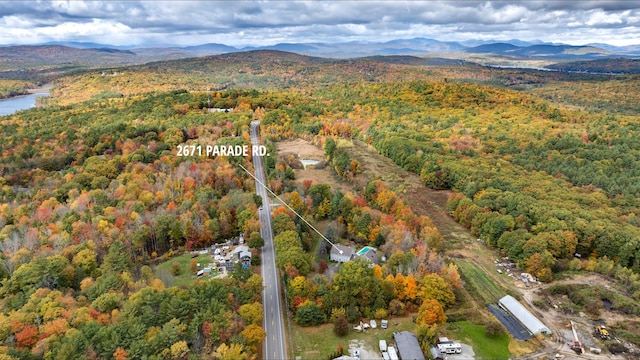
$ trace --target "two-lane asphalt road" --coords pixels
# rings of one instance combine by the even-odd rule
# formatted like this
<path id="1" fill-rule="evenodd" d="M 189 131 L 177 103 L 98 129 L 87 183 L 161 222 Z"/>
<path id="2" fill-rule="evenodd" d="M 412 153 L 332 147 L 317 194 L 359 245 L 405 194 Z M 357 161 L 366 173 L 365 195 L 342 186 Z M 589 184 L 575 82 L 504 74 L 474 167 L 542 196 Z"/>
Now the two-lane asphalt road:
<path id="1" fill-rule="evenodd" d="M 285 335 L 282 308 L 279 287 L 279 280 L 278 273 L 275 262 L 275 254 L 272 229 L 271 225 L 269 199 L 266 190 L 262 184 L 266 184 L 265 175 L 262 158 L 261 156 L 253 156 L 253 163 L 255 171 L 256 183 L 256 192 L 262 199 L 262 206 L 259 212 L 259 217 L 261 224 L 261 234 L 265 243 L 262 250 L 262 275 L 264 283 L 263 298 L 264 320 L 264 328 L 267 335 L 264 344 L 264 359 L 271 360 L 283 360 L 287 359 L 287 353 L 285 345 Z M 259 124 L 258 120 L 251 123 L 251 141 L 253 146 L 259 146 L 259 136 L 258 134 Z"/>

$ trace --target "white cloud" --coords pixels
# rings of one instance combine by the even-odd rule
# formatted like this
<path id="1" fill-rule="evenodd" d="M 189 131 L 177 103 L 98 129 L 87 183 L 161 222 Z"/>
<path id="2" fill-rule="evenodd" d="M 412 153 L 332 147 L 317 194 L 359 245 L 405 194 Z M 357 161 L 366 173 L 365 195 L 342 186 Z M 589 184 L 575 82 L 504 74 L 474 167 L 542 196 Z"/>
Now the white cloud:
<path id="1" fill-rule="evenodd" d="M 326 42 L 350 40 L 372 41 L 414 37 L 430 37 L 440 40 L 495 39 L 550 40 L 571 43 L 606 42 L 610 39 L 629 44 L 640 43 L 640 3 L 636 1 L 403 1 L 90 1 L 71 0 L 43 2 L 0 2 L 0 43 L 33 42 L 48 40 L 70 40 L 104 42 L 116 45 L 150 43 L 173 43 L 192 45 L 204 42 L 219 42 L 237 46 L 274 44 L 278 42 Z M 21 29 L 31 32 L 31 37 L 25 37 Z M 625 39 L 617 35 L 624 28 Z"/>

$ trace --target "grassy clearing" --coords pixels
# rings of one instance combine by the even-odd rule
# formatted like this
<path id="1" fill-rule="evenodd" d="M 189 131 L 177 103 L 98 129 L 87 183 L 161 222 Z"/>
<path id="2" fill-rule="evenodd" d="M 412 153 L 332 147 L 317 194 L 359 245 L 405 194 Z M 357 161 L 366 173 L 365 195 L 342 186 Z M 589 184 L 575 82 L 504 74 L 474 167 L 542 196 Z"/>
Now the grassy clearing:
<path id="1" fill-rule="evenodd" d="M 477 325 L 463 320 L 462 322 L 450 323 L 447 326 L 451 334 L 451 338 L 458 340 L 473 347 L 477 359 L 493 359 L 497 360 L 510 358 L 511 354 L 509 350 L 509 337 L 506 333 L 496 337 L 488 337 L 485 332 L 485 327 L 481 325 Z"/>
<path id="2" fill-rule="evenodd" d="M 304 359 L 323 359 L 336 351 L 338 345 L 342 344 L 344 349 L 348 349 L 349 340 L 363 340 L 368 347 L 374 350 L 378 349 L 379 341 L 383 339 L 390 343 L 393 339 L 393 332 L 398 331 L 410 331 L 415 332 L 415 325 L 412 320 L 412 315 L 403 317 L 389 319 L 389 327 L 386 329 L 371 329 L 366 332 L 361 333 L 351 330 L 348 335 L 341 337 L 336 336 L 333 331 L 333 324 L 325 324 L 314 327 L 303 327 L 299 326 L 293 322 L 291 323 L 292 339 L 295 349 L 295 355 L 300 356 Z"/>
<path id="3" fill-rule="evenodd" d="M 175 257 L 157 265 L 155 269 L 155 275 L 163 281 L 167 287 L 184 285 L 187 286 L 199 279 L 190 271 L 191 255 L 189 254 L 182 254 L 182 255 Z M 196 258 L 197 262 L 201 264 L 200 269 L 201 269 L 212 263 L 212 258 L 208 255 L 200 255 Z M 181 271 L 179 276 L 174 276 L 171 271 L 174 262 L 179 263 Z M 215 269 L 212 269 L 211 277 L 216 275 Z"/>
<path id="4" fill-rule="evenodd" d="M 624 339 L 636 345 L 640 346 L 640 321 L 630 321 L 619 322 L 610 326 L 610 329 L 613 329 L 614 331 L 613 335 Z"/>
<path id="5" fill-rule="evenodd" d="M 499 299 L 507 294 L 507 291 L 503 289 L 480 268 L 470 260 L 466 259 L 457 259 L 453 262 L 458 266 L 461 275 L 467 285 L 467 289 L 475 299 L 482 300 L 484 304 L 497 303 Z"/>

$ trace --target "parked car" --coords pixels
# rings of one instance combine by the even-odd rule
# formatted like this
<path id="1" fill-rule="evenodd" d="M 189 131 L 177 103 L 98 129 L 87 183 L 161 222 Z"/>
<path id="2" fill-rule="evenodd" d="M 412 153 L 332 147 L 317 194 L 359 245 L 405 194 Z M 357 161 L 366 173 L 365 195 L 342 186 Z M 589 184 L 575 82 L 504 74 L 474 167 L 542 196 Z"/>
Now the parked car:
<path id="1" fill-rule="evenodd" d="M 381 328 L 383 329 L 387 329 L 388 325 L 388 320 L 381 320 Z"/>

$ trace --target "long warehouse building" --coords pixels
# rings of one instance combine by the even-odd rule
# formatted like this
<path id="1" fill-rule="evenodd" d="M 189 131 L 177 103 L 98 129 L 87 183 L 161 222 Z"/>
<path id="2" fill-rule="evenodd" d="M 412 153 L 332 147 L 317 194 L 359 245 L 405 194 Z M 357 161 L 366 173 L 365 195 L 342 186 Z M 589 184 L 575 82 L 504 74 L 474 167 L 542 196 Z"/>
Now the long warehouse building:
<path id="1" fill-rule="evenodd" d="M 499 304 L 501 307 L 512 315 L 534 335 L 536 335 L 540 333 L 551 334 L 551 330 L 547 327 L 518 301 L 514 297 L 507 295 L 499 300 Z"/>

